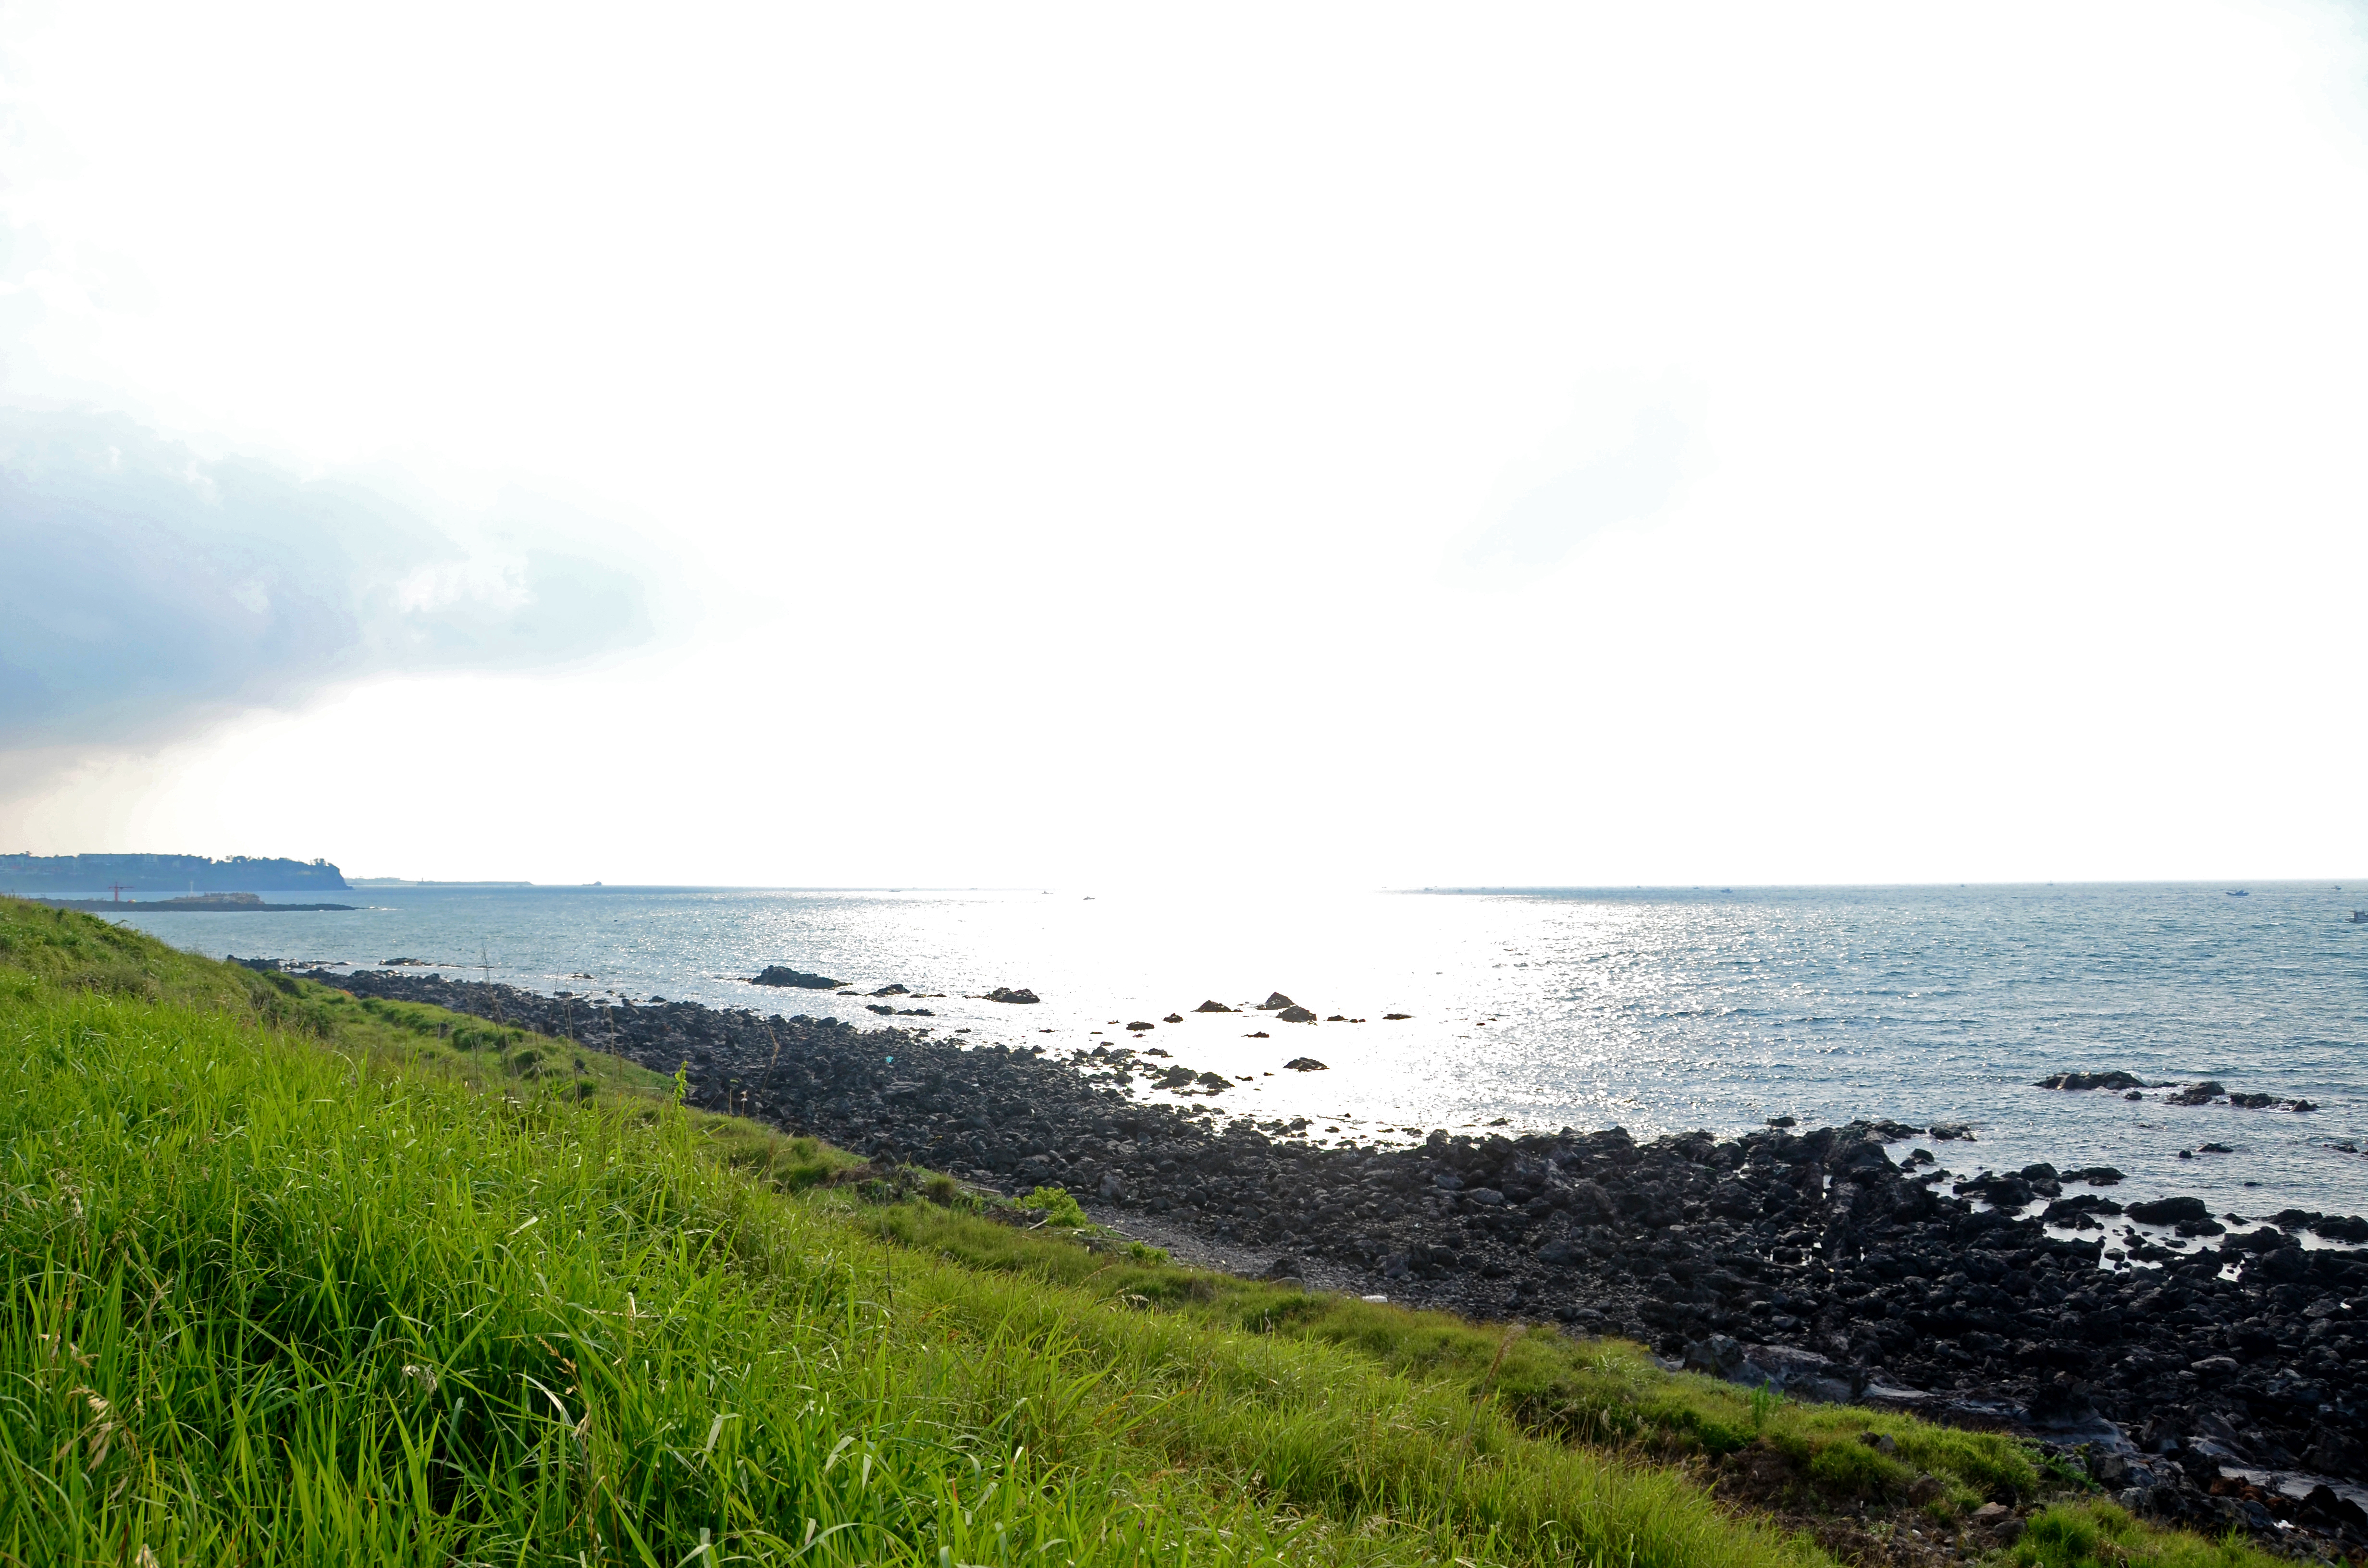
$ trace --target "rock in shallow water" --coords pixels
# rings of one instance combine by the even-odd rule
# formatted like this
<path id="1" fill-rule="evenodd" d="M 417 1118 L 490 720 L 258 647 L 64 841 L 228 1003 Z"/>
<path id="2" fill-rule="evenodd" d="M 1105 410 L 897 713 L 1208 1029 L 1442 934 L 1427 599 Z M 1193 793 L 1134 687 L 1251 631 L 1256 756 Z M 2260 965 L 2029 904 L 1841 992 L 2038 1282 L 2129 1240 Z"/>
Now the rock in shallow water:
<path id="1" fill-rule="evenodd" d="M 2149 1201 L 2140 1201 L 2127 1205 L 2125 1210 L 2128 1217 L 2143 1223 L 2161 1225 L 2203 1221 L 2209 1218 L 2207 1208 L 2201 1199 L 2189 1196 L 2178 1196 Z"/>
<path id="2" fill-rule="evenodd" d="M 837 989 L 842 983 L 818 974 L 799 971 L 791 967 L 780 965 L 768 965 L 757 976 L 752 978 L 751 983 L 769 986 L 825 990 Z"/>
<path id="3" fill-rule="evenodd" d="M 2121 1091 L 2148 1087 L 2145 1081 L 2124 1071 L 2112 1070 L 2101 1073 L 2065 1073 L 2053 1075 L 2039 1082 L 2036 1085 L 2044 1088 L 2076 1091 L 2101 1090 Z"/>

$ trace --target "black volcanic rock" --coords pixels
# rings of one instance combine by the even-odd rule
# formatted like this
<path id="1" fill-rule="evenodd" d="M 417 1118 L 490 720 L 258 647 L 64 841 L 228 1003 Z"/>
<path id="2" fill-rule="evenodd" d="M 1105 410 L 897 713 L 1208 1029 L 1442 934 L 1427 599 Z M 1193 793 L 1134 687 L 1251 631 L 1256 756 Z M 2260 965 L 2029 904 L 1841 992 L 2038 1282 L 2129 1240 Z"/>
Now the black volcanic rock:
<path id="1" fill-rule="evenodd" d="M 2098 1090 L 2122 1091 L 2148 1087 L 2145 1081 L 2124 1071 L 2112 1070 L 2101 1073 L 2061 1073 L 2040 1081 L 2036 1085 L 2044 1088 L 2077 1091 Z"/>
<path id="2" fill-rule="evenodd" d="M 2061 1173 L 2060 1179 L 2064 1181 L 2081 1182 L 2096 1186 L 2116 1185 L 2123 1179 L 2123 1174 L 2115 1167 L 2101 1165 L 2070 1169 Z"/>
<path id="3" fill-rule="evenodd" d="M 761 985 L 821 990 L 836 990 L 842 983 L 815 973 L 811 973 L 782 965 L 768 965 L 749 983 Z"/>
<path id="4" fill-rule="evenodd" d="M 2135 1202 L 2126 1206 L 2125 1211 L 2129 1218 L 2144 1223 L 2166 1225 L 2207 1221 L 2209 1217 L 2207 1207 L 2201 1199 L 2189 1196 L 2177 1196 L 2155 1200 Z"/>

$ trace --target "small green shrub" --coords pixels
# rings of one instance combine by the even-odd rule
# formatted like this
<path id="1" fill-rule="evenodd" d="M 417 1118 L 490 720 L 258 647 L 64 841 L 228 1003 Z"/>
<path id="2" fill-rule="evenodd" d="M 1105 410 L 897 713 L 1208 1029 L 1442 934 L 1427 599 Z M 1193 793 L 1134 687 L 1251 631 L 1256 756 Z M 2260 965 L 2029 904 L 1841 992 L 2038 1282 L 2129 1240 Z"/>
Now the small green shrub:
<path id="1" fill-rule="evenodd" d="M 1048 1223 L 1054 1226 L 1078 1228 L 1087 1226 L 1090 1222 L 1075 1198 L 1064 1187 L 1039 1186 L 1032 1192 L 1018 1200 L 1018 1206 L 1023 1209 L 1043 1211 Z"/>

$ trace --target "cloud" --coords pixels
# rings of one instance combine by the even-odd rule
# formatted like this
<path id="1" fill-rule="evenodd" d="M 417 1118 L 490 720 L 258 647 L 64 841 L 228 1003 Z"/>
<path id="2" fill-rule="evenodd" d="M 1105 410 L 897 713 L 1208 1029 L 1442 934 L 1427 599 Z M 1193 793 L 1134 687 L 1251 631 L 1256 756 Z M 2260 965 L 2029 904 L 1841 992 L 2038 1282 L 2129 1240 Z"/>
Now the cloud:
<path id="1" fill-rule="evenodd" d="M 1578 543 L 1607 528 L 1655 519 L 1670 505 L 1681 484 L 1699 467 L 1699 443 L 1688 423 L 1671 408 L 1653 407 L 1638 412 L 1626 439 L 1613 449 L 1531 488 L 1487 517 L 1467 551 L 1466 562 L 1476 567 L 1500 558 L 1519 566 L 1550 566 L 1561 561 Z"/>
<path id="2" fill-rule="evenodd" d="M 441 528 L 381 488 L 336 479 L 302 479 L 244 459 L 207 460 L 124 417 L 89 413 L 0 410 L 0 745 L 17 749 L 83 743 L 131 747 L 170 740 L 231 710 L 297 706 L 327 686 L 388 674 L 456 669 L 516 670 L 575 663 L 646 640 L 652 628 L 643 584 L 635 574 L 570 550 L 541 521 L 533 531 Z"/>

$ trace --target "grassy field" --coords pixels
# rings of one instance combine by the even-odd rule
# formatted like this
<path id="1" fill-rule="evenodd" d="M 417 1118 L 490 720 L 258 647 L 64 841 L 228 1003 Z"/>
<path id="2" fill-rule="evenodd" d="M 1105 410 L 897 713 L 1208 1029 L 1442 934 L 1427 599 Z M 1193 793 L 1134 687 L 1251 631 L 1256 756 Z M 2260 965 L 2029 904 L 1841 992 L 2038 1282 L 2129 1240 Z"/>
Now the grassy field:
<path id="1" fill-rule="evenodd" d="M 1832 1561 L 1810 1535 L 1827 1519 L 1876 1544 L 1909 1528 L 1940 1540 L 1982 1499 L 2024 1504 L 2077 1487 L 2018 1443 L 1854 1410 L 1802 1406 L 1659 1370 L 1634 1346 L 1452 1319 L 1178 1268 L 1154 1253 L 1008 1210 L 925 1173 L 875 1171 L 821 1143 L 680 1108 L 669 1081 L 624 1062 L 433 1008 L 359 1002 L 324 986 L 193 959 L 94 917 L 0 900 L 0 1017 L 8 1062 L 0 1140 L 0 1562 L 696 1563 L 701 1562 L 1809 1564 Z M 2038 1517 L 2011 1555 L 2031 1562 L 2253 1563 L 2255 1553 L 2151 1530 L 2078 1498 Z M 1746 1465 L 1771 1517 L 1712 1495 Z"/>

